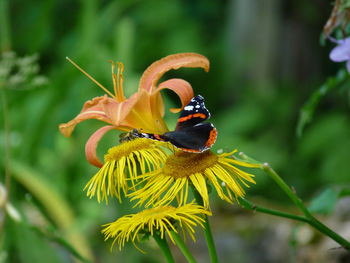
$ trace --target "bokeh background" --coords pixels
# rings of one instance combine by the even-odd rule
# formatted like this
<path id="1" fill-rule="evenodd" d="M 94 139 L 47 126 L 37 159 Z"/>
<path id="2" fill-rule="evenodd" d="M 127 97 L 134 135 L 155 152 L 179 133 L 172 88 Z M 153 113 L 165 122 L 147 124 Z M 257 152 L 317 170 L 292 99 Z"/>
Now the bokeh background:
<path id="1" fill-rule="evenodd" d="M 4 169 L 9 166 L 12 175 L 7 210 L 1 204 L 0 218 L 3 222 L 7 211 L 6 222 L 2 224 L 0 262 L 84 262 L 81 256 L 93 262 L 165 262 L 153 241 L 140 244 L 147 254 L 142 254 L 129 244 L 122 251 L 110 250 L 111 242 L 104 242 L 100 226 L 132 211 L 127 199 L 123 204 L 113 203 L 107 206 L 88 199 L 82 189 L 96 170 L 85 161 L 84 145 L 89 136 L 103 124 L 93 120 L 79 124 L 71 139 L 63 137 L 58 130 L 58 125 L 71 119 L 78 113 L 86 100 L 102 95 L 103 91 L 66 61 L 65 57 L 69 56 L 106 87 L 112 87 L 110 60 L 121 61 L 125 64 L 125 85 L 127 95 L 137 91 L 139 78 L 149 64 L 167 55 L 182 52 L 195 52 L 205 55 L 212 62 L 209 73 L 196 69 L 182 69 L 167 73 L 165 77 L 180 77 L 190 82 L 196 93 L 204 96 L 219 135 L 213 150 L 237 148 L 257 160 L 269 162 L 307 204 L 319 199 L 324 206 L 315 209 L 317 216 L 344 236 L 350 237 L 350 202 L 346 197 L 349 193 L 350 161 L 349 78 L 343 64 L 336 64 L 329 60 L 329 53 L 334 44 L 320 39 L 322 30 L 332 10 L 332 1 L 272 0 L 192 0 L 105 1 L 91 0 L 78 1 L 56 0 L 38 1 L 0 0 L 0 13 L 1 73 L 11 64 L 10 80 L 1 80 L 1 89 L 5 88 L 8 112 L 1 108 L 1 201 L 8 192 L 5 186 Z M 213 199 L 213 216 L 211 220 L 220 258 L 224 262 L 350 262 L 338 245 L 306 226 L 289 220 L 251 212 Z M 257 173 L 257 183 L 247 191 L 247 198 L 256 203 L 294 213 L 298 212 L 276 185 L 264 173 Z M 325 93 L 319 92 L 315 103 L 311 104 L 312 121 L 297 136 L 297 129 L 302 107 L 320 87 L 325 87 L 341 73 L 342 85 L 334 85 Z M 209 262 L 202 234 L 198 231 L 198 243 L 188 242 L 198 262 Z M 103 140 L 99 148 L 100 155 L 118 141 L 118 134 L 112 133 Z M 179 105 L 177 98 L 170 92 L 165 92 L 167 107 Z M 176 116 L 168 112 L 166 116 L 169 127 L 175 126 Z M 5 115 L 9 118 L 10 136 L 8 141 L 4 127 Z M 185 262 L 183 256 L 173 247 L 177 262 Z M 11 151 L 10 162 L 6 157 L 5 149 L 7 142 Z"/>

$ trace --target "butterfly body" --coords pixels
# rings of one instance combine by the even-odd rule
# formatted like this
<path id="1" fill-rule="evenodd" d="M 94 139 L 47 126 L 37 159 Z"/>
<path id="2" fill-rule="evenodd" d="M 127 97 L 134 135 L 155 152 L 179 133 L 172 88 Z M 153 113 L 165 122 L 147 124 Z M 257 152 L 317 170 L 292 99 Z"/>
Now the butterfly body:
<path id="1" fill-rule="evenodd" d="M 216 140 L 217 135 L 217 131 L 212 123 L 203 123 L 206 119 L 210 118 L 210 114 L 204 104 L 204 98 L 200 95 L 195 96 L 197 97 L 192 98 L 188 105 L 185 106 L 179 117 L 175 130 L 162 134 L 155 134 L 134 132 L 136 133 L 132 134 L 136 137 L 153 139 L 154 140 L 170 142 L 171 144 L 180 149 L 187 152 L 199 153 L 210 149 Z"/>

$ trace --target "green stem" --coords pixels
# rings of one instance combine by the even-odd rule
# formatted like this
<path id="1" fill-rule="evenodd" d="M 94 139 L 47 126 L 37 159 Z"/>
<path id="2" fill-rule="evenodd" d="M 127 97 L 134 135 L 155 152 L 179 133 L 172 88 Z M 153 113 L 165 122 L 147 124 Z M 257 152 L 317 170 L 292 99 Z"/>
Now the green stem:
<path id="1" fill-rule="evenodd" d="M 209 255 L 212 263 L 219 263 L 218 258 L 216 250 L 214 241 L 209 222 L 208 217 L 206 214 L 204 217 L 205 220 L 203 224 L 205 229 L 205 236 L 209 252 Z M 193 193 L 196 200 L 198 204 L 203 206 L 203 199 L 202 197 L 194 187 L 192 186 Z"/>
<path id="2" fill-rule="evenodd" d="M 185 243 L 181 238 L 176 232 L 172 231 L 172 233 L 171 233 L 176 243 L 176 244 L 189 263 L 196 263 L 196 261 L 195 259 L 189 250 Z"/>
<path id="3" fill-rule="evenodd" d="M 308 224 L 309 224 L 324 234 L 331 238 L 346 249 L 350 251 L 350 243 L 345 239 L 329 228 L 314 217 L 308 210 L 302 201 L 292 190 L 283 180 L 269 165 L 270 164 L 264 163 L 262 168 L 280 187 L 287 195 L 298 208 L 302 211 L 306 218 Z"/>
<path id="4" fill-rule="evenodd" d="M 319 230 L 321 232 L 332 238 L 332 239 L 336 241 L 343 246 L 348 249 L 348 243 L 350 243 L 336 233 L 320 222 L 315 218 L 314 217 L 310 218 L 305 217 L 291 214 L 267 208 L 253 204 L 247 200 L 243 198 L 239 198 L 239 203 L 245 208 L 249 210 L 252 210 L 264 213 L 287 218 L 307 223 Z"/>
<path id="5" fill-rule="evenodd" d="M 218 258 L 214 241 L 211 230 L 211 229 L 207 214 L 206 216 L 205 214 L 204 228 L 205 226 L 205 236 L 207 243 L 209 251 L 210 258 L 212 263 L 216 263 L 218 262 Z"/>
<path id="6" fill-rule="evenodd" d="M 269 174 L 269 175 L 280 187 L 287 195 L 298 208 L 303 212 L 305 216 L 309 218 L 313 216 L 311 214 L 304 205 L 300 198 L 298 198 L 294 192 L 283 180 L 269 165 L 270 164 L 265 163 L 262 167 L 265 172 Z"/>
<path id="7" fill-rule="evenodd" d="M 165 238 L 166 237 L 162 238 L 161 237 L 159 234 L 155 233 L 153 236 L 153 237 L 162 251 L 168 263 L 175 263 L 174 259 L 172 255 L 167 242 Z"/>
<path id="8" fill-rule="evenodd" d="M 304 222 L 309 223 L 309 220 L 306 218 L 305 217 L 287 213 L 276 210 L 271 209 L 256 205 L 247 200 L 243 198 L 239 197 L 238 200 L 239 204 L 245 208 L 246 209 L 260 212 L 268 214 L 286 218 L 290 219 Z"/>

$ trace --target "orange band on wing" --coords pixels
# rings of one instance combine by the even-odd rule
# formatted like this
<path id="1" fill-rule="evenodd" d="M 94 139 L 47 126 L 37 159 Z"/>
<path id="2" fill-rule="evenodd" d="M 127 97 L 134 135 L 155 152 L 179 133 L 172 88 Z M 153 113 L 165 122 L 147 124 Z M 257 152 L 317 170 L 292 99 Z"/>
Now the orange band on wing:
<path id="1" fill-rule="evenodd" d="M 187 115 L 189 116 L 182 117 L 178 119 L 178 122 L 183 122 L 189 120 L 193 118 L 200 117 L 198 118 L 206 119 L 207 116 L 205 114 L 201 113 L 194 113 L 196 114 Z"/>
<path id="2" fill-rule="evenodd" d="M 209 136 L 209 138 L 206 143 L 206 146 L 210 148 L 215 142 L 217 137 L 217 131 L 215 128 L 211 130 Z"/>
<path id="3" fill-rule="evenodd" d="M 178 148 L 186 152 L 199 153 L 202 151 L 194 149 L 182 148 Z"/>

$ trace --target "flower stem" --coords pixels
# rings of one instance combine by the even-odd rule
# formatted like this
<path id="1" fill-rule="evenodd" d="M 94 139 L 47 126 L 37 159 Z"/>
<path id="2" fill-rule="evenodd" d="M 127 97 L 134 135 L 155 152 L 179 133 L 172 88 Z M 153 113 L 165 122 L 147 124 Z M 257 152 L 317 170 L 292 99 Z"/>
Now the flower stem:
<path id="1" fill-rule="evenodd" d="M 290 219 L 304 222 L 309 223 L 309 220 L 306 218 L 305 217 L 287 213 L 280 211 L 271 209 L 257 205 L 254 204 L 249 201 L 248 200 L 241 197 L 239 197 L 238 200 L 239 204 L 244 208 L 250 210 L 256 211 L 267 214 L 283 217 Z"/>
<path id="2" fill-rule="evenodd" d="M 304 205 L 300 198 L 297 197 L 295 193 L 284 181 L 270 166 L 269 164 L 265 163 L 264 163 L 262 167 L 263 170 L 273 179 L 286 194 L 299 209 L 303 212 L 306 217 L 312 217 L 311 213 L 310 213 Z"/>
<path id="3" fill-rule="evenodd" d="M 159 234 L 155 233 L 153 236 L 153 237 L 162 251 L 168 263 L 175 263 L 174 259 L 172 255 L 167 242 L 165 238 L 166 237 L 162 238 L 161 237 Z"/>
<path id="4" fill-rule="evenodd" d="M 302 211 L 305 216 L 305 220 L 301 220 L 306 222 L 315 228 L 335 241 L 346 249 L 350 251 L 350 243 L 345 239 L 332 230 L 322 223 L 311 214 L 302 201 L 295 193 L 283 180 L 267 163 L 266 163 L 262 165 L 262 169 L 273 179 L 286 194 L 298 208 Z M 297 220 L 299 219 L 293 218 Z"/>
<path id="5" fill-rule="evenodd" d="M 206 239 L 209 252 L 209 255 L 212 263 L 219 263 L 218 258 L 216 250 L 214 241 L 209 222 L 208 217 L 206 214 L 204 217 L 205 220 L 203 224 L 205 228 L 205 237 Z M 203 206 L 203 201 L 202 197 L 194 187 L 192 186 L 193 193 L 196 200 L 198 204 Z"/>
<path id="6" fill-rule="evenodd" d="M 176 244 L 189 263 L 196 263 L 196 261 L 195 259 L 189 250 L 185 243 L 181 238 L 176 232 L 172 231 L 172 235 L 176 243 Z"/>
<path id="7" fill-rule="evenodd" d="M 218 262 L 218 258 L 216 250 L 214 241 L 211 230 L 209 222 L 208 217 L 207 215 L 203 216 L 205 217 L 204 228 L 205 226 L 205 236 L 207 243 L 209 251 L 210 258 L 212 263 L 216 263 Z"/>

